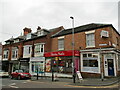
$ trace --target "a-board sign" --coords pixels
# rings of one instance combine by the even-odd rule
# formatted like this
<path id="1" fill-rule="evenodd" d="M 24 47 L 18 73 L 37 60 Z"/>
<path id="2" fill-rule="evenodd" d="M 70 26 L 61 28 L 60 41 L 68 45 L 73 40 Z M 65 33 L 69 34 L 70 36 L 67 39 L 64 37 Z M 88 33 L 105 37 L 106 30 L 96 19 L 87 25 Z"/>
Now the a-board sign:
<path id="1" fill-rule="evenodd" d="M 84 79 L 82 77 L 80 71 L 75 72 L 77 73 L 79 79 L 82 80 Z"/>

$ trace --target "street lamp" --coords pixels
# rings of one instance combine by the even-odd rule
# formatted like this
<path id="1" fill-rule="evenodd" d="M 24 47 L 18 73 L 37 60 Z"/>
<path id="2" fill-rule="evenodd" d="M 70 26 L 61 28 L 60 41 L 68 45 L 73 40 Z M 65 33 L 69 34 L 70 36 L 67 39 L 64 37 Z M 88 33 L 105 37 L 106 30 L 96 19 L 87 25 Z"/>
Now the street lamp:
<path id="1" fill-rule="evenodd" d="M 72 71 L 73 79 L 73 83 L 75 83 L 75 68 L 74 55 L 74 17 L 71 16 L 70 18 L 72 19 L 72 63 L 73 61 Z"/>

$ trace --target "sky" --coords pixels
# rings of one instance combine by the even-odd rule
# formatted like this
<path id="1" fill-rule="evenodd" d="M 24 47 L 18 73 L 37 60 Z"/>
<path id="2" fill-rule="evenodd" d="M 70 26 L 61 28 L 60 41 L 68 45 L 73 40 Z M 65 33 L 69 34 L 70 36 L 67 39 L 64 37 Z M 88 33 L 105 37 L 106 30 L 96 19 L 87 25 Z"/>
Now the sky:
<path id="1" fill-rule="evenodd" d="M 70 16 L 73 16 L 74 17 L 74 21 L 75 27 L 91 23 L 95 23 L 112 24 L 118 31 L 118 1 L 120 0 L 0 0 L 0 42 L 4 43 L 4 41 L 12 37 L 13 36 L 14 38 L 22 34 L 25 27 L 31 28 L 32 30 L 32 32 L 36 32 L 37 27 L 40 26 L 41 28 L 50 29 L 62 26 L 66 29 L 72 27 L 72 22 L 70 18 Z"/>

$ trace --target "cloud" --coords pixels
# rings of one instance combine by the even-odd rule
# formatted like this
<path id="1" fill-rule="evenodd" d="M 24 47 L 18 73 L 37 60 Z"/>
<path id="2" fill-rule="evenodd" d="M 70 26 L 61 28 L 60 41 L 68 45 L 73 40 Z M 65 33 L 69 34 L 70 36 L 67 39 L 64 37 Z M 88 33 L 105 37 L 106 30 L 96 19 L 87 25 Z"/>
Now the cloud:
<path id="1" fill-rule="evenodd" d="M 33 32 L 35 32 L 37 27 L 37 26 L 41 26 L 43 28 L 51 29 L 62 25 L 66 28 L 70 28 L 71 26 L 71 19 L 68 17 L 73 16 L 74 16 L 75 20 L 75 26 L 77 26 L 84 25 L 84 24 L 97 22 L 98 23 L 108 23 L 113 24 L 116 29 L 118 28 L 118 13 L 117 0 L 113 2 L 112 1 L 114 0 L 109 0 L 111 1 L 106 0 L 106 2 L 93 2 L 95 0 L 92 0 L 92 2 L 86 2 L 88 0 L 68 0 L 63 1 L 59 0 L 48 0 L 50 1 L 44 0 L 5 0 L 1 0 L 0 3 L 0 20 L 1 18 L 2 22 L 0 22 L 0 30 L 1 28 L 0 35 L 0 41 L 3 41 L 10 38 L 12 36 L 16 37 L 16 36 L 20 35 L 23 30 L 21 30 L 25 27 L 29 27 L 32 28 Z"/>

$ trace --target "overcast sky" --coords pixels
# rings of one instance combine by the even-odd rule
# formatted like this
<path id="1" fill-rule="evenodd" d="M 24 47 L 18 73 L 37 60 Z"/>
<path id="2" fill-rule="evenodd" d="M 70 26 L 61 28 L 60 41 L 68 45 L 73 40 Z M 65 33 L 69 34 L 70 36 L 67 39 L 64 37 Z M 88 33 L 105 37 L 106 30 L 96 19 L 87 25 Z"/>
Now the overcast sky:
<path id="1" fill-rule="evenodd" d="M 16 37 L 23 33 L 23 28 L 27 27 L 32 29 L 32 32 L 35 32 L 37 27 L 39 26 L 42 28 L 50 29 L 55 28 L 60 26 L 64 26 L 64 28 L 71 28 L 71 21 L 70 16 L 73 16 L 75 20 L 75 27 L 91 23 L 99 23 L 112 24 L 118 31 L 118 1 L 120 0 L 62 0 L 64 1 L 60 0 L 0 0 L 0 42 L 2 42 L 12 37 Z"/>

